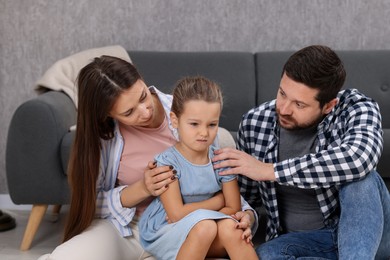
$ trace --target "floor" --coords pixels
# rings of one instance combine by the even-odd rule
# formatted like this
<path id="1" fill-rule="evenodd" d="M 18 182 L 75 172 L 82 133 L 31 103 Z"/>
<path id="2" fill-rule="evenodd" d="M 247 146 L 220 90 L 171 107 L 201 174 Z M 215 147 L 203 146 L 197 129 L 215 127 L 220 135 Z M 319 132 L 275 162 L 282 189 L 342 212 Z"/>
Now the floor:
<path id="1" fill-rule="evenodd" d="M 0 259 L 5 260 L 35 260 L 42 255 L 51 252 L 61 240 L 66 214 L 66 209 L 62 209 L 57 221 L 50 213 L 52 209 L 49 207 L 44 219 L 43 219 L 32 243 L 30 250 L 26 251 L 22 251 L 19 249 L 27 223 L 29 215 L 29 210 L 1 210 L 7 213 L 16 219 L 16 228 L 6 231 L 0 233 Z"/>

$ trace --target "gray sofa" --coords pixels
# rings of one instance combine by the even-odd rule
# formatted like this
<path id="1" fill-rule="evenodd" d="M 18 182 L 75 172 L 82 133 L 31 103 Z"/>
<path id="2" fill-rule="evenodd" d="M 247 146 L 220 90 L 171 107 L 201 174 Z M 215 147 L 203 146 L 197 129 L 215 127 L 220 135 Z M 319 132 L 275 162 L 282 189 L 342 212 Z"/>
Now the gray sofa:
<path id="1" fill-rule="evenodd" d="M 70 98 L 62 92 L 49 91 L 22 104 L 16 111 L 10 123 L 6 151 L 6 170 L 9 192 L 14 204 L 32 204 L 33 208 L 21 247 L 24 251 L 29 248 L 44 213 L 49 205 L 60 205 L 67 204 L 69 200 L 69 190 L 66 173 L 68 160 L 73 134 L 68 128 L 76 123 L 76 109 Z M 225 102 L 220 125 L 233 133 L 237 130 L 242 115 L 251 108 L 274 98 L 278 87 L 283 65 L 292 52 L 261 52 L 257 53 L 241 52 L 159 52 L 129 51 L 130 57 L 141 73 L 148 85 L 154 85 L 166 92 L 170 92 L 175 82 L 181 77 L 189 75 L 203 75 L 216 81 L 220 84 L 224 92 Z M 347 73 L 346 88 L 356 88 L 375 99 L 379 103 L 382 113 L 385 144 L 378 170 L 389 188 L 390 184 L 390 162 L 385 162 L 390 156 L 390 116 L 385 112 L 390 110 L 390 49 L 381 51 L 337 51 L 346 66 Z M 264 231 L 263 225 L 256 235 L 262 239 Z"/>

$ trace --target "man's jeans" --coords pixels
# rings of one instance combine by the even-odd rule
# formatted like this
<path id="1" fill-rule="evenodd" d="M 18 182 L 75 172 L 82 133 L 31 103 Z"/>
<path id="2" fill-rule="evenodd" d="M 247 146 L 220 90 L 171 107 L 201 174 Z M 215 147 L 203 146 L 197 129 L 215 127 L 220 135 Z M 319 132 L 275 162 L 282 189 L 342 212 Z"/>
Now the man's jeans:
<path id="1" fill-rule="evenodd" d="M 281 235 L 259 246 L 256 251 L 261 260 L 271 260 L 314 259 L 338 259 L 337 246 L 337 223 L 336 223 L 328 227 L 318 230 L 298 232 L 293 232 Z"/>
<path id="2" fill-rule="evenodd" d="M 323 229 L 303 232 L 295 232 L 282 235 L 259 246 L 256 250 L 261 259 L 270 259 L 274 260 L 283 259 L 338 259 L 342 260 L 347 259 L 374 259 L 375 254 L 377 253 L 376 259 L 384 259 L 388 260 L 390 255 L 390 195 L 383 181 L 377 172 L 373 171 L 360 181 L 350 183 L 342 186 L 339 195 L 341 207 L 341 213 L 339 221 L 338 228 L 330 226 Z"/>
<path id="3" fill-rule="evenodd" d="M 373 171 L 360 181 L 347 184 L 342 187 L 339 195 L 341 206 L 341 211 L 338 236 L 339 255 L 339 259 L 373 259 L 376 254 L 375 259 L 390 259 L 390 197 L 389 192 L 382 179 L 377 172 Z"/>

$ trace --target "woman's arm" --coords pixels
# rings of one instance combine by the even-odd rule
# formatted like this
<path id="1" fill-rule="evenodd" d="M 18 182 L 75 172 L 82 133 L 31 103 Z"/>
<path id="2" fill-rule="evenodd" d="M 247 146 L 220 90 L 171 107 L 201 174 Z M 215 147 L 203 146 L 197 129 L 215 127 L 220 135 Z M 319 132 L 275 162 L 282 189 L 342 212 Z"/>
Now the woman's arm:
<path id="1" fill-rule="evenodd" d="M 133 207 L 135 206 L 147 198 L 151 196 L 158 196 L 164 192 L 168 189 L 168 185 L 175 180 L 175 176 L 173 170 L 168 166 L 164 166 L 156 167 L 155 163 L 150 162 L 148 166 L 145 170 L 145 174 L 144 178 L 133 184 L 128 186 L 122 190 L 120 199 L 123 206 L 126 207 Z"/>
<path id="2" fill-rule="evenodd" d="M 158 167 L 153 162 L 149 162 L 148 166 L 145 170 L 145 174 L 144 179 L 129 186 L 125 186 L 111 187 L 110 178 L 113 178 L 114 174 L 112 171 L 107 170 L 101 159 L 100 172 L 97 184 L 96 217 L 104 218 L 111 217 L 116 219 L 123 225 L 127 225 L 131 220 L 135 212 L 135 206 L 148 197 L 152 195 L 156 196 L 167 190 L 169 184 L 175 180 L 173 171 L 168 166 Z"/>
<path id="3" fill-rule="evenodd" d="M 176 222 L 178 221 L 190 213 L 198 209 L 220 210 L 224 204 L 224 200 L 222 194 L 217 194 L 213 197 L 209 199 L 200 202 L 190 203 L 184 204 L 181 195 L 180 187 L 178 180 L 169 185 L 169 189 L 162 194 L 160 196 L 161 201 L 166 211 L 169 222 Z"/>
<path id="4" fill-rule="evenodd" d="M 230 181 L 222 183 L 222 191 L 224 196 L 225 202 L 225 206 L 221 209 L 219 211 L 228 215 L 232 215 L 241 210 L 241 201 L 239 189 L 237 179 L 235 179 Z"/>

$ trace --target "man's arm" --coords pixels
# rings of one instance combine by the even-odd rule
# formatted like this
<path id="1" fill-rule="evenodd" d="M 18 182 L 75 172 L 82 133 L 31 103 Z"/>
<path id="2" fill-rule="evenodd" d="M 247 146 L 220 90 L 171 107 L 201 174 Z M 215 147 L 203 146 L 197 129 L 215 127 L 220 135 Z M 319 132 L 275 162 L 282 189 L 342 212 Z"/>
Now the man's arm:
<path id="1" fill-rule="evenodd" d="M 363 100 L 348 105 L 345 110 L 341 115 L 344 119 L 339 119 L 338 124 L 343 124 L 343 127 L 338 128 L 337 137 L 332 139 L 333 136 L 327 138 L 327 144 L 322 144 L 321 151 L 315 154 L 309 154 L 299 158 L 295 158 L 287 160 L 274 164 L 275 177 L 278 182 L 300 187 L 305 188 L 329 187 L 335 185 L 358 180 L 363 178 L 376 167 L 382 152 L 383 146 L 383 141 L 381 123 L 381 117 L 378 105 L 369 99 L 359 97 Z"/>
<path id="2" fill-rule="evenodd" d="M 242 151 L 227 148 L 217 151 L 214 160 L 221 160 L 221 162 L 214 167 L 232 167 L 227 171 L 220 172 L 222 175 L 227 174 L 241 174 L 253 180 L 262 181 L 275 181 L 302 188 L 310 188 L 327 187 L 338 184 L 359 180 L 375 168 L 379 160 L 383 147 L 383 143 L 381 123 L 381 117 L 378 105 L 374 102 L 364 97 L 360 96 L 352 103 L 345 105 L 343 113 L 338 115 L 344 117 L 338 119 L 339 128 L 331 133 L 337 136 L 327 136 L 325 143 L 321 144 L 321 151 L 314 154 L 308 154 L 304 156 L 290 159 L 275 163 L 264 163 L 245 153 L 256 153 L 256 149 L 252 147 L 248 151 L 239 147 Z M 256 139 L 248 127 L 248 131 L 243 131 L 243 136 L 248 139 L 246 140 L 241 137 L 241 142 L 247 142 L 250 139 Z"/>

